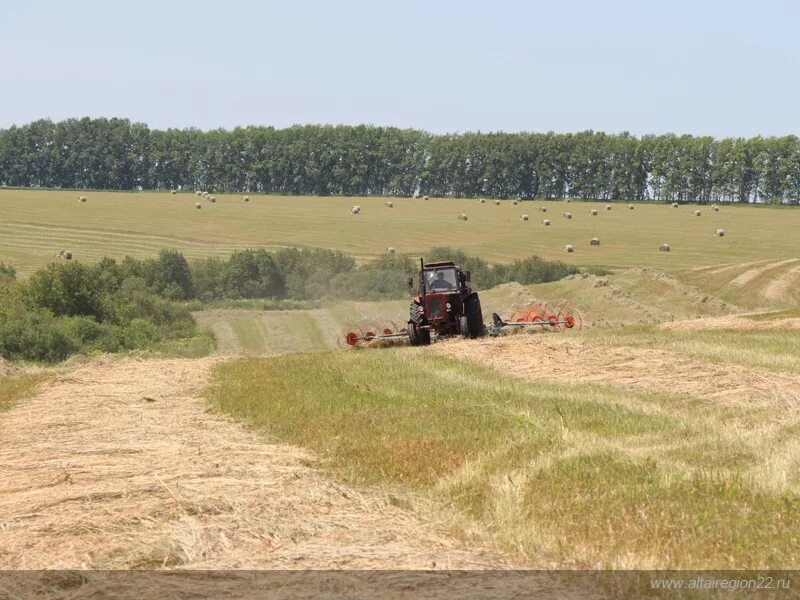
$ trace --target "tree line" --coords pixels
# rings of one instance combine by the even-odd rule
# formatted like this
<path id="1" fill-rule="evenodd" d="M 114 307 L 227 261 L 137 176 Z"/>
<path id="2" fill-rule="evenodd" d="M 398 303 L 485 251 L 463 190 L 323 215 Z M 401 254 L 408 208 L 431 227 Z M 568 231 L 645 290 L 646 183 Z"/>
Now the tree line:
<path id="1" fill-rule="evenodd" d="M 588 131 L 572 134 L 538 133 L 473 133 L 434 135 L 423 131 L 388 127 L 309 125 L 280 129 L 256 126 L 226 130 L 170 129 L 161 131 L 126 119 L 86 118 L 56 122 L 44 120 L 0 130 L 0 186 L 134 190 L 143 189 L 172 189 L 322 195 L 421 195 L 462 197 L 616 199 L 692 202 L 756 202 L 797 204 L 800 199 L 800 141 L 796 136 L 719 139 L 675 134 L 637 136 Z"/>

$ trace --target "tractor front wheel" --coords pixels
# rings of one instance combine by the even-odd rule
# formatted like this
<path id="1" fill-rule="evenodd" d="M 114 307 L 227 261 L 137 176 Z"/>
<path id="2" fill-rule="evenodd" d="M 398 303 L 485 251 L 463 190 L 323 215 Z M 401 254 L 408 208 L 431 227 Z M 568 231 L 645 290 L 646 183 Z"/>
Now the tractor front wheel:
<path id="1" fill-rule="evenodd" d="M 408 329 L 409 340 L 411 345 L 414 346 L 429 345 L 431 340 L 430 335 L 430 331 L 426 329 L 421 329 L 415 322 L 410 322 Z"/>
<path id="2" fill-rule="evenodd" d="M 470 333 L 469 326 L 468 318 L 465 316 L 461 316 L 459 319 L 459 329 L 460 333 L 464 338 L 468 338 L 472 337 Z"/>
<path id="3" fill-rule="evenodd" d="M 473 338 L 483 337 L 485 333 L 485 329 L 483 321 L 483 317 L 479 298 L 475 295 L 466 299 L 464 306 L 465 315 L 460 318 L 466 323 L 462 325 L 462 336 Z M 466 335 L 464 332 L 466 329 Z"/>

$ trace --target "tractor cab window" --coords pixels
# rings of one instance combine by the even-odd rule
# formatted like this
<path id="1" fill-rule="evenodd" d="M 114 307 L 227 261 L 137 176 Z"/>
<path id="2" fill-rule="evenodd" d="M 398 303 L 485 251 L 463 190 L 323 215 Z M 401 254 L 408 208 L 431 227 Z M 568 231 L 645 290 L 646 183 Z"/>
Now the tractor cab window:
<path id="1" fill-rule="evenodd" d="M 444 291 L 456 291 L 458 288 L 456 270 L 452 268 L 445 269 L 439 269 L 426 272 L 426 280 L 427 286 L 430 291 L 435 291 L 439 292 Z"/>

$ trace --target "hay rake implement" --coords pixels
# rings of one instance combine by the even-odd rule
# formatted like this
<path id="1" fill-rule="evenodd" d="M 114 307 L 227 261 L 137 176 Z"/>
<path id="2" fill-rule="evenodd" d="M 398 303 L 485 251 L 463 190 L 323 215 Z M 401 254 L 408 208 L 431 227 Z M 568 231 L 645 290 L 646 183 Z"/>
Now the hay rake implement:
<path id="1" fill-rule="evenodd" d="M 579 313 L 573 308 L 565 303 L 550 306 L 538 303 L 516 305 L 511 309 L 509 319 L 504 319 L 497 313 L 492 313 L 492 323 L 485 328 L 488 335 L 496 336 L 516 330 L 524 330 L 530 328 L 538 328 L 542 331 L 552 331 L 559 332 L 582 328 L 582 319 Z"/>
<path id="2" fill-rule="evenodd" d="M 366 318 L 359 321 L 347 323 L 343 326 L 337 341 L 339 346 L 355 346 L 380 340 L 395 340 L 408 338 L 408 332 L 407 325 L 399 319 L 378 318 L 370 319 Z"/>
<path id="3" fill-rule="evenodd" d="M 582 328 L 582 318 L 576 310 L 565 303 L 550 305 L 538 303 L 516 305 L 509 310 L 501 311 L 509 316 L 505 319 L 498 313 L 492 313 L 492 322 L 485 325 L 485 335 L 498 336 L 522 331 L 537 332 L 561 332 L 571 330 L 578 330 Z M 370 345 L 374 342 L 382 340 L 390 342 L 409 339 L 408 324 L 398 317 L 394 319 L 377 317 L 352 321 L 344 325 L 337 340 L 340 347 L 352 347 Z"/>

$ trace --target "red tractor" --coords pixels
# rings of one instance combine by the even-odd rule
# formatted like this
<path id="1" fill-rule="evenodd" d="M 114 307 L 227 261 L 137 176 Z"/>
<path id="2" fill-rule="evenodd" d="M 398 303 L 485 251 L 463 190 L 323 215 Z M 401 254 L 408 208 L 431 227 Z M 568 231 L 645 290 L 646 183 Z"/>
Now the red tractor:
<path id="1" fill-rule="evenodd" d="M 470 273 L 449 260 L 425 264 L 421 258 L 418 280 L 419 290 L 418 295 L 412 298 L 408 323 L 408 334 L 411 345 L 429 345 L 431 340 L 431 332 L 435 332 L 437 336 L 448 335 L 461 335 L 468 338 L 482 337 L 486 332 L 478 293 L 470 288 Z M 410 292 L 413 288 L 413 278 L 409 278 L 408 283 Z"/>

